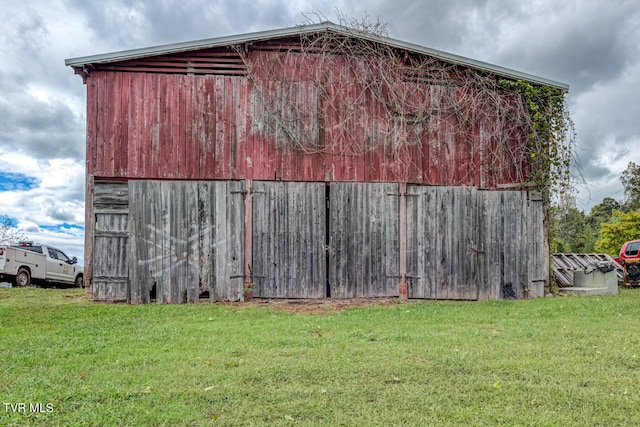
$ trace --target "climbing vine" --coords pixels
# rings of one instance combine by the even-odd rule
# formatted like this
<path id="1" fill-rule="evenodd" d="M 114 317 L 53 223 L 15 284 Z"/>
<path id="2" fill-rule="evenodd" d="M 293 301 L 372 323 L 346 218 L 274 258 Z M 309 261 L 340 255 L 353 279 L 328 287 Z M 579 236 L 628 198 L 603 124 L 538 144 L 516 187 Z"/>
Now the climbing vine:
<path id="1" fill-rule="evenodd" d="M 567 108 L 566 101 L 566 92 L 560 89 L 548 86 L 534 85 L 525 81 L 500 79 L 500 86 L 518 96 L 526 108 L 515 119 L 522 122 L 527 134 L 527 143 L 525 147 L 532 161 L 532 173 L 529 181 L 539 188 L 549 188 L 557 199 L 557 204 L 563 199 L 570 198 L 574 190 L 571 169 L 575 147 L 575 136 L 574 125 Z"/>
<path id="2" fill-rule="evenodd" d="M 358 26 L 352 25 L 339 32 L 300 33 L 300 38 L 286 42 L 266 42 L 235 46 L 244 63 L 255 95 L 256 120 L 253 131 L 271 139 L 279 148 L 300 151 L 308 154 L 354 156 L 378 150 L 383 152 L 388 161 L 411 182 L 410 171 L 422 170 L 422 158 L 455 149 L 457 159 L 464 159 L 467 175 L 457 175 L 455 184 L 465 185 L 480 177 L 476 184 L 485 188 L 511 184 L 540 190 L 544 194 L 565 197 L 571 192 L 572 184 L 570 169 L 574 147 L 573 125 L 566 106 L 565 93 L 562 89 L 499 76 L 486 69 L 448 62 L 439 57 L 410 51 L 387 43 L 385 26 L 365 23 Z M 420 176 L 425 183 L 429 183 L 430 176 Z"/>

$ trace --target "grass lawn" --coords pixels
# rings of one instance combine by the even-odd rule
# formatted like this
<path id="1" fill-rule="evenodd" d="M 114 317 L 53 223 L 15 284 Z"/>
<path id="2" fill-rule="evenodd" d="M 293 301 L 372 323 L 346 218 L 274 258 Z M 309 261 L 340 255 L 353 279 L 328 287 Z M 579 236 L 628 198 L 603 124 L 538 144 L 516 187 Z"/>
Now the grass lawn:
<path id="1" fill-rule="evenodd" d="M 522 301 L 453 302 L 426 301 L 372 305 L 342 309 L 286 310 L 299 305 L 278 303 L 226 305 L 156 305 L 138 306 L 94 304 L 86 300 L 82 290 L 23 289 L 0 289 L 0 425 L 189 426 L 447 426 L 609 426 L 640 426 L 640 290 L 621 289 L 620 295 L 607 297 L 561 297 Z"/>

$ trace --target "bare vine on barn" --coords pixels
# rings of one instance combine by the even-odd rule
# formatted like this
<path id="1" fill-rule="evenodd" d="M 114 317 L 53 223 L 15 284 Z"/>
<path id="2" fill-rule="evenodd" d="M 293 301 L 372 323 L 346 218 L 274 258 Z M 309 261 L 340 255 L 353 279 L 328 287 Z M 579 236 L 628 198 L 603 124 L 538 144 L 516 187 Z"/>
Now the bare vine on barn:
<path id="1" fill-rule="evenodd" d="M 365 27 L 352 30 L 354 38 L 329 31 L 303 35 L 287 44 L 261 44 L 235 47 L 247 67 L 248 77 L 256 94 L 257 131 L 273 140 L 279 148 L 323 155 L 358 156 L 381 149 L 398 170 L 415 170 L 427 150 L 449 138 L 464 138 L 469 174 L 483 165 L 500 180 L 534 186 L 542 190 L 551 187 L 570 189 L 569 167 L 573 141 L 572 124 L 566 110 L 563 91 L 497 76 L 481 70 L 446 62 L 436 57 L 410 52 L 375 39 L 384 34 L 385 28 L 378 25 L 369 30 Z"/>

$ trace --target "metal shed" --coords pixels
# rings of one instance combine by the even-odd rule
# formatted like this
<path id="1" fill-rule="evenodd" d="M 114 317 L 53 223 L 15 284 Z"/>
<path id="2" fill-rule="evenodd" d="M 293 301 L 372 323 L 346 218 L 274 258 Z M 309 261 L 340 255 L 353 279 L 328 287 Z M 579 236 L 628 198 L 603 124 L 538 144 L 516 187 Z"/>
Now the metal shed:
<path id="1" fill-rule="evenodd" d="M 549 277 L 549 256 L 543 197 L 528 184 L 537 167 L 526 147 L 526 135 L 518 122 L 504 118 L 514 114 L 517 98 L 499 87 L 501 81 L 523 81 L 567 91 L 566 85 L 536 76 L 324 22 L 320 24 L 134 50 L 66 60 L 87 86 L 87 162 L 85 280 L 95 301 L 162 302 L 237 301 L 251 295 L 264 298 L 316 298 L 395 297 L 475 300 L 501 297 L 504 283 L 513 283 L 518 296 L 541 296 Z"/>

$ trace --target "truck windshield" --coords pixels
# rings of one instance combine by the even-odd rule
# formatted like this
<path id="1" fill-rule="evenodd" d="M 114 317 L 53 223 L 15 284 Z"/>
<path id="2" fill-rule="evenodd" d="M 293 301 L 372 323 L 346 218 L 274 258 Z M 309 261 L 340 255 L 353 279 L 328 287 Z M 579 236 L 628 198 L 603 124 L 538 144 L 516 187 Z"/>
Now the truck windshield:
<path id="1" fill-rule="evenodd" d="M 640 248 L 640 242 L 633 242 L 628 244 L 625 250 L 625 255 L 630 256 L 636 256 L 638 255 L 638 251 Z"/>

